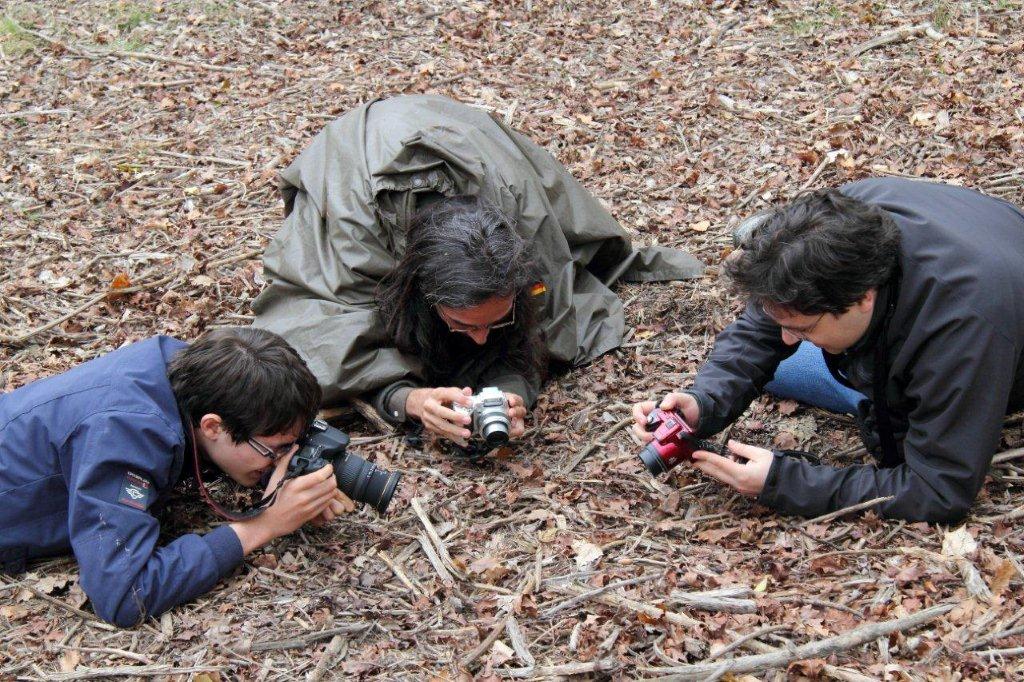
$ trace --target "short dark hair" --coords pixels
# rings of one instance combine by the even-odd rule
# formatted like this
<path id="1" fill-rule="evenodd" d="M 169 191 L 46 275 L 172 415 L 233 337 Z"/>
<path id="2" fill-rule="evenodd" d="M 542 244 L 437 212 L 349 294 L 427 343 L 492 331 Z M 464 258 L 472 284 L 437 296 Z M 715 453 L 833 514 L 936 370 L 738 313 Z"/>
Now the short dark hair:
<path id="1" fill-rule="evenodd" d="M 845 312 L 870 290 L 887 282 L 897 267 L 901 235 L 894 221 L 879 208 L 847 196 L 834 189 L 825 189 L 804 194 L 775 212 L 756 228 L 737 257 L 726 262 L 725 270 L 737 292 L 753 303 L 808 315 Z"/>
<path id="2" fill-rule="evenodd" d="M 427 381 L 444 381 L 462 358 L 452 356 L 448 327 L 433 310 L 436 305 L 459 309 L 475 306 L 497 296 L 514 295 L 516 325 L 495 331 L 496 342 L 504 344 L 503 360 L 512 369 L 528 375 L 542 372 L 543 352 L 536 323 L 536 310 L 528 289 L 538 281 L 538 268 L 529 243 L 516 231 L 514 221 L 480 197 L 463 195 L 440 199 L 418 212 L 408 228 L 404 253 L 393 271 L 383 279 L 377 293 L 380 317 L 399 350 L 421 358 Z"/>
<path id="3" fill-rule="evenodd" d="M 173 358 L 168 367 L 168 376 L 181 413 L 195 426 L 204 414 L 217 414 L 220 418 L 235 443 L 254 437 L 284 433 L 299 423 L 306 425 L 314 419 L 322 397 L 317 381 L 300 356 L 285 340 L 275 333 L 252 327 L 210 330 Z"/>

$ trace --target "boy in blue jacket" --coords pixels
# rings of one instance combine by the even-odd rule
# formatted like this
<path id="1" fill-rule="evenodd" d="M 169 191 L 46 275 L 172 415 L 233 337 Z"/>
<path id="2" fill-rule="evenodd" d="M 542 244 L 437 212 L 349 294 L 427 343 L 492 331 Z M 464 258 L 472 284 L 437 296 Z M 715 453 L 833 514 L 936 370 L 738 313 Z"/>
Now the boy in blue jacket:
<path id="1" fill-rule="evenodd" d="M 211 331 L 192 345 L 162 336 L 132 344 L 55 377 L 39 380 L 0 397 L 0 573 L 24 572 L 27 560 L 73 552 L 79 562 L 82 586 L 98 616 L 119 626 L 130 626 L 204 593 L 235 568 L 247 554 L 311 521 L 327 521 L 344 509 L 330 466 L 283 484 L 273 502 L 258 516 L 220 526 L 205 535 L 189 534 L 158 547 L 159 524 L 153 513 L 184 473 L 212 466 L 243 486 L 255 486 L 285 464 L 304 428 L 314 417 L 322 396 L 318 384 L 299 355 L 278 335 L 251 327 Z"/>

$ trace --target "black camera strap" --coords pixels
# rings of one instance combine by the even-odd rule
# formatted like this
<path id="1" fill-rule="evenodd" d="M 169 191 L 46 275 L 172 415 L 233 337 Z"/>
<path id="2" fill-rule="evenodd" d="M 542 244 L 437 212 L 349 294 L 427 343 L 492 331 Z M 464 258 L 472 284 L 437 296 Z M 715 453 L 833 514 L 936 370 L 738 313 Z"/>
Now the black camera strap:
<path id="1" fill-rule="evenodd" d="M 186 419 L 192 448 L 195 476 L 200 493 L 204 500 L 217 515 L 231 522 L 239 522 L 255 518 L 273 504 L 276 499 L 277 494 L 287 477 L 282 478 L 272 492 L 257 503 L 246 508 L 236 511 L 228 510 L 214 500 L 206 487 L 202 477 L 195 432 L 190 419 Z"/>

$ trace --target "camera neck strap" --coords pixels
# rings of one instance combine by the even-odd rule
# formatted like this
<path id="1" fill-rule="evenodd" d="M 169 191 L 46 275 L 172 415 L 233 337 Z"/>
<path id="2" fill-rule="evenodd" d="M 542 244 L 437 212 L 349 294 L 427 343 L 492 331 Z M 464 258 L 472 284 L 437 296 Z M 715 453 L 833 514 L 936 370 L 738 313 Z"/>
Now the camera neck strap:
<path id="1" fill-rule="evenodd" d="M 210 508 L 220 517 L 231 522 L 240 522 L 255 518 L 273 504 L 276 499 L 277 494 L 287 477 L 282 478 L 277 484 L 272 492 L 257 503 L 246 508 L 236 511 L 228 510 L 213 499 L 206 486 L 202 477 L 195 431 L 190 418 L 186 418 L 189 435 L 191 441 L 195 476 L 201 496 Z"/>

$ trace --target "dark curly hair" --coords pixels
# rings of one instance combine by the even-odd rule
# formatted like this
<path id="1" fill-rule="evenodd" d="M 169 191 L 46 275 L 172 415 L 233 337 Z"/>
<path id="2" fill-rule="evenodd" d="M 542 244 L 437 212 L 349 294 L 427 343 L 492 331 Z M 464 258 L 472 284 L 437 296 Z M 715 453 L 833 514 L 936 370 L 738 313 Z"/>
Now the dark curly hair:
<path id="1" fill-rule="evenodd" d="M 770 308 L 779 308 L 807 315 L 844 313 L 870 290 L 888 282 L 897 267 L 900 243 L 900 233 L 894 221 L 879 208 L 846 196 L 833 188 L 804 194 L 776 211 L 755 229 L 736 258 L 727 261 L 724 268 L 736 291 L 755 304 Z"/>
<path id="2" fill-rule="evenodd" d="M 461 309 L 478 305 L 493 297 L 515 295 L 515 325 L 492 331 L 487 344 L 502 344 L 502 360 L 513 370 L 530 377 L 544 374 L 544 352 L 536 322 L 537 310 L 528 288 L 538 280 L 538 269 L 528 243 L 517 233 L 514 223 L 493 206 L 475 196 L 456 196 L 441 199 L 418 212 L 408 228 L 404 253 L 394 270 L 381 281 L 377 294 L 380 315 L 397 348 L 420 359 L 428 383 L 443 383 L 451 379 L 452 370 L 462 358 L 467 345 L 456 338 L 436 312 L 435 305 Z"/>

